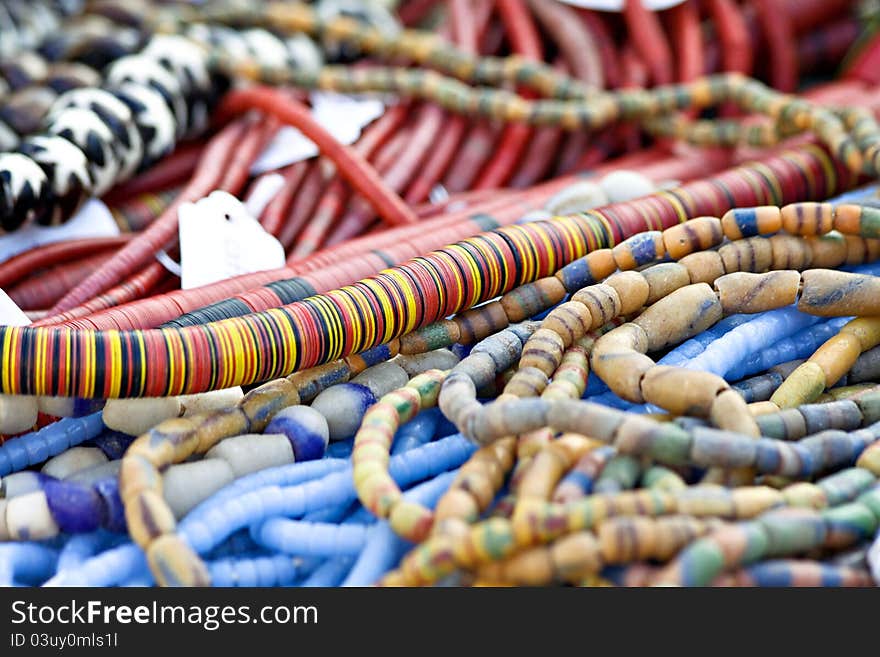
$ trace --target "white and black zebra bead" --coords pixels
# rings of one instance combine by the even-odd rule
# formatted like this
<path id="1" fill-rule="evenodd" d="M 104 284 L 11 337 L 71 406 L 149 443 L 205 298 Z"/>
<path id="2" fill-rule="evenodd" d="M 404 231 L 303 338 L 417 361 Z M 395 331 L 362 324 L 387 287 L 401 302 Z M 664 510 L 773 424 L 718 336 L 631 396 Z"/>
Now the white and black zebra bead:
<path id="1" fill-rule="evenodd" d="M 93 110 L 111 130 L 115 138 L 112 145 L 120 162 L 120 170 L 116 182 L 124 181 L 133 175 L 143 161 L 144 147 L 132 113 L 129 107 L 118 98 L 106 90 L 94 88 L 84 88 L 69 91 L 58 97 L 49 114 L 49 122 L 58 113 L 70 107 L 79 107 Z"/>
<path id="2" fill-rule="evenodd" d="M 184 135 L 186 137 L 199 134 L 206 129 L 209 121 L 208 112 L 208 105 L 214 93 L 212 79 L 206 65 L 206 56 L 204 51 L 189 39 L 178 35 L 158 35 L 153 37 L 143 53 L 152 57 L 179 81 L 188 107 L 188 121 Z"/>
<path id="3" fill-rule="evenodd" d="M 101 196 L 113 186 L 117 180 L 121 166 L 113 147 L 114 135 L 110 129 L 97 113 L 92 110 L 79 107 L 69 107 L 62 110 L 54 117 L 47 131 L 50 134 L 63 137 L 78 147 L 88 159 L 88 167 L 95 195 Z"/>
<path id="4" fill-rule="evenodd" d="M 288 54 L 289 66 L 294 69 L 313 73 L 317 73 L 324 63 L 324 59 L 323 54 L 318 46 L 311 38 L 304 34 L 296 34 L 285 39 L 285 44 Z"/>
<path id="5" fill-rule="evenodd" d="M 42 220 L 49 211 L 52 199 L 48 178 L 40 166 L 30 158 L 20 153 L 1 153 L 0 158 L 0 228 L 9 233 L 34 220 Z"/>
<path id="6" fill-rule="evenodd" d="M 53 196 L 53 209 L 42 219 L 41 223 L 55 225 L 63 222 L 71 217 L 85 200 L 92 195 L 93 185 L 90 176 L 87 158 L 79 148 L 63 137 L 39 135 L 25 138 L 18 149 L 38 164 L 43 170 L 48 178 Z"/>
<path id="7" fill-rule="evenodd" d="M 207 69 L 205 52 L 188 38 L 178 35 L 155 35 L 142 52 L 155 60 L 173 74 L 180 82 L 185 95 L 210 93 L 212 85 L 210 75 Z"/>
<path id="8" fill-rule="evenodd" d="M 175 122 L 175 133 L 179 139 L 185 134 L 188 123 L 188 110 L 182 88 L 180 83 L 174 75 L 164 68 L 152 57 L 145 55 L 134 55 L 122 58 L 110 65 L 106 72 L 105 79 L 108 86 L 115 87 L 126 82 L 132 82 L 151 88 L 160 94 L 172 112 Z"/>
<path id="9" fill-rule="evenodd" d="M 175 119 L 160 93 L 153 88 L 129 81 L 109 89 L 131 110 L 143 144 L 144 157 L 141 170 L 145 168 L 172 151 L 175 145 L 175 134 L 176 124 Z"/>

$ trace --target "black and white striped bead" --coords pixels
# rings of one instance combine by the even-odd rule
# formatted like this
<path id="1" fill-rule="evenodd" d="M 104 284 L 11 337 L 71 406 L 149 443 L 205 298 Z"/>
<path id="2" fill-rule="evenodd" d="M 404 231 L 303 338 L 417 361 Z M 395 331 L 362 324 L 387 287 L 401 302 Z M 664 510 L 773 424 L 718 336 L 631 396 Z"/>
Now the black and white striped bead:
<path id="1" fill-rule="evenodd" d="M 48 178 L 40 166 L 30 158 L 20 153 L 1 153 L 0 158 L 0 227 L 5 231 L 12 231 L 33 220 L 43 220 L 49 210 L 52 199 Z"/>
<path id="2" fill-rule="evenodd" d="M 92 195 L 93 187 L 89 172 L 88 160 L 81 150 L 68 140 L 58 136 L 32 136 L 24 139 L 19 148 L 20 152 L 28 156 L 41 167 L 50 182 L 53 204 L 51 211 L 39 219 L 41 223 L 53 225 L 61 223 L 74 214 L 84 201 Z"/>

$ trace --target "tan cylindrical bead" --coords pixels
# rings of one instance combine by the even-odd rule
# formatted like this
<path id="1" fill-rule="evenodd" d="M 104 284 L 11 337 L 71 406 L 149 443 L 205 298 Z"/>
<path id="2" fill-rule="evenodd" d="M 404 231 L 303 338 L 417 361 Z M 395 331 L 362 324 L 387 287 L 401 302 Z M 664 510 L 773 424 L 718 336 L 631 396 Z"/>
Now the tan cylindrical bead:
<path id="1" fill-rule="evenodd" d="M 700 251 L 704 251 L 720 244 L 724 237 L 720 219 L 716 217 L 706 216 L 697 217 L 664 230 L 662 234 L 665 248 L 671 258 L 678 260 L 689 254 Z"/>
<path id="2" fill-rule="evenodd" d="M 774 270 L 803 270 L 812 265 L 812 250 L 803 238 L 796 237 L 781 233 L 768 238 L 771 247 L 772 261 L 770 268 Z"/>
<path id="3" fill-rule="evenodd" d="M 718 252 L 721 258 L 726 272 L 730 273 L 743 271 L 759 273 L 769 270 L 773 262 L 772 248 L 768 239 L 761 237 L 752 237 L 745 239 L 739 240 L 725 244 L 719 248 Z"/>
<path id="4" fill-rule="evenodd" d="M 880 344 L 880 318 L 876 317 L 859 317 L 850 321 L 840 329 L 840 333 L 851 334 L 858 338 L 860 345 L 861 351 L 867 351 Z"/>
<path id="5" fill-rule="evenodd" d="M 622 271 L 614 274 L 606 279 L 605 284 L 613 288 L 617 291 L 621 304 L 620 314 L 627 315 L 639 310 L 647 301 L 650 289 L 648 283 L 641 273 L 633 271 Z"/>
<path id="6" fill-rule="evenodd" d="M 561 538 L 554 542 L 550 547 L 551 559 L 555 573 L 555 577 L 560 581 L 571 582 L 600 571 L 603 566 L 599 545 L 593 533 L 588 531 L 580 531 Z"/>
<path id="7" fill-rule="evenodd" d="M 824 370 L 816 363 L 808 361 L 798 367 L 782 384 L 771 397 L 770 401 L 777 405 L 781 409 L 794 408 L 817 398 L 825 390 Z"/>
<path id="8" fill-rule="evenodd" d="M 701 417 L 708 417 L 715 399 L 720 392 L 729 388 L 728 384 L 720 377 L 714 374 L 676 367 L 656 366 L 647 372 L 642 379 L 641 386 L 642 393 L 646 401 L 661 407 L 677 415 L 685 415 Z"/>
<path id="9" fill-rule="evenodd" d="M 823 269 L 805 271 L 802 275 L 803 290 L 798 303 L 798 309 L 818 316 L 843 316 L 852 315 L 867 316 L 880 314 L 880 279 L 875 277 Z"/>
<path id="10" fill-rule="evenodd" d="M 804 243 L 810 248 L 811 254 L 811 266 L 817 268 L 837 268 L 846 261 L 847 255 L 847 244 L 844 236 L 838 233 L 830 233 L 825 235 L 806 238 Z"/>
<path id="11" fill-rule="evenodd" d="M 811 356 L 810 361 L 819 365 L 822 369 L 824 374 L 826 387 L 831 387 L 843 376 L 849 371 L 861 352 L 859 339 L 855 335 L 844 333 L 839 333 L 828 340 Z"/>
<path id="12" fill-rule="evenodd" d="M 876 239 L 867 239 L 859 236 L 845 235 L 844 237 L 847 248 L 846 264 L 855 265 L 873 261 L 877 259 L 880 254 L 880 240 Z"/>
<path id="13" fill-rule="evenodd" d="M 670 345 L 677 344 L 708 328 L 721 319 L 722 313 L 721 305 L 714 291 L 705 282 L 681 288 L 648 308 L 632 322 L 644 329 L 648 337 L 648 352 L 655 351 Z"/>
<path id="14" fill-rule="evenodd" d="M 132 499 L 127 500 L 125 504 L 125 515 L 129 532 L 133 540 L 143 548 L 161 535 L 174 533 L 176 525 L 172 511 L 159 492 L 152 490 L 144 490 Z"/>
<path id="15" fill-rule="evenodd" d="M 588 308 L 592 321 L 591 330 L 603 326 L 619 315 L 622 305 L 616 289 L 604 284 L 597 284 L 581 289 L 572 296 L 572 301 L 581 303 Z"/>
<path id="16" fill-rule="evenodd" d="M 522 285 L 501 297 L 500 302 L 510 322 L 520 322 L 544 311 L 560 302 L 565 296 L 566 292 L 564 286 L 557 278 L 550 276 Z"/>
<path id="17" fill-rule="evenodd" d="M 568 301 L 554 308 L 541 323 L 541 328 L 549 329 L 562 337 L 564 343 L 569 346 L 582 337 L 590 330 L 593 322 L 589 309 L 582 303 L 575 301 Z"/>
<path id="18" fill-rule="evenodd" d="M 509 324 L 507 315 L 500 301 L 495 301 L 472 309 L 458 315 L 453 320 L 458 325 L 460 337 L 459 341 L 465 344 L 473 344 L 506 328 Z"/>
<path id="19" fill-rule="evenodd" d="M 768 400 L 769 401 L 754 402 L 748 404 L 748 408 L 753 417 L 754 417 L 771 413 L 776 413 L 780 411 L 780 408 L 774 403 Z"/>
<path id="20" fill-rule="evenodd" d="M 540 395 L 549 383 L 549 378 L 544 372 L 535 367 L 520 367 L 504 388 L 504 393 L 521 398 L 535 397 Z"/>
<path id="21" fill-rule="evenodd" d="M 548 548 L 542 546 L 529 549 L 500 562 L 490 563 L 480 568 L 479 572 L 481 579 L 490 582 L 510 583 L 521 586 L 533 586 L 546 585 L 554 580 L 554 572 Z"/>
<path id="22" fill-rule="evenodd" d="M 644 305 L 650 305 L 674 291 L 691 283 L 687 267 L 679 263 L 661 263 L 647 268 L 640 272 L 648 284 L 649 293 Z"/>
<path id="23" fill-rule="evenodd" d="M 812 236 L 827 233 L 832 229 L 833 221 L 833 207 L 830 203 L 800 202 L 781 207 L 782 228 L 791 235 Z"/>
<path id="24" fill-rule="evenodd" d="M 760 430 L 751 412 L 749 406 L 737 391 L 729 389 L 721 392 L 716 396 L 711 405 L 709 415 L 712 424 L 722 429 L 736 432 L 744 435 L 759 436 Z"/>
<path id="25" fill-rule="evenodd" d="M 524 345 L 519 365 L 520 368 L 536 367 L 548 377 L 552 375 L 561 362 L 565 345 L 560 335 L 546 328 L 539 328 Z"/>
<path id="26" fill-rule="evenodd" d="M 739 272 L 728 274 L 717 279 L 714 285 L 725 315 L 741 313 L 756 313 L 791 305 L 796 301 L 801 279 L 800 273 L 796 271 L 784 270 L 758 274 Z"/>
<path id="27" fill-rule="evenodd" d="M 691 254 L 681 259 L 680 264 L 686 268 L 688 273 L 691 284 L 702 283 L 706 283 L 711 284 L 719 277 L 725 274 L 726 272 L 722 259 L 717 251 L 704 251 Z"/>
<path id="28" fill-rule="evenodd" d="M 644 398 L 641 391 L 641 379 L 643 375 L 656 365 L 650 357 L 632 350 L 621 350 L 616 352 L 602 351 L 594 354 L 592 365 L 595 372 L 615 393 L 625 399 L 634 403 L 644 403 Z"/>

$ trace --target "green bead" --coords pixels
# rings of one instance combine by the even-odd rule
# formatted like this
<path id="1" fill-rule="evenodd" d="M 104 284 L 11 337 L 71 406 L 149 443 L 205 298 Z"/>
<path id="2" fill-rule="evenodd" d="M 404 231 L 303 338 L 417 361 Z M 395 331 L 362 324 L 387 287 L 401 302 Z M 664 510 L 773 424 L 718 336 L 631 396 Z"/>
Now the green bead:
<path id="1" fill-rule="evenodd" d="M 672 424 L 667 423 L 659 427 L 653 434 L 649 450 L 649 455 L 660 462 L 673 465 L 688 465 L 692 439 L 689 432 Z"/>

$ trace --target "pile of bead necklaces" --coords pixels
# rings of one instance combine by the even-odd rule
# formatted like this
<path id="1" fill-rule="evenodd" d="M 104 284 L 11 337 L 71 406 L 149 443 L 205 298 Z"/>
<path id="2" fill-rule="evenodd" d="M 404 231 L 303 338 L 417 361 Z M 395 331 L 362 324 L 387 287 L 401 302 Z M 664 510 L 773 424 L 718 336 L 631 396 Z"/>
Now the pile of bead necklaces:
<path id="1" fill-rule="evenodd" d="M 687 0 L 657 13 L 628 0 L 619 12 L 598 11 L 555 0 L 180 2 L 38 0 L 0 5 L 0 427 L 0 585 L 57 586 L 535 586 L 872 586 L 880 584 L 880 130 L 880 39 L 852 1 Z M 189 286 L 184 214 L 209 207 L 265 245 L 248 269 Z M 94 207 L 104 207 L 114 234 L 41 242 L 43 236 L 74 227 Z M 319 113 L 363 110 L 381 106 L 351 139 Z M 317 149 L 297 160 L 280 158 L 297 137 Z"/>

